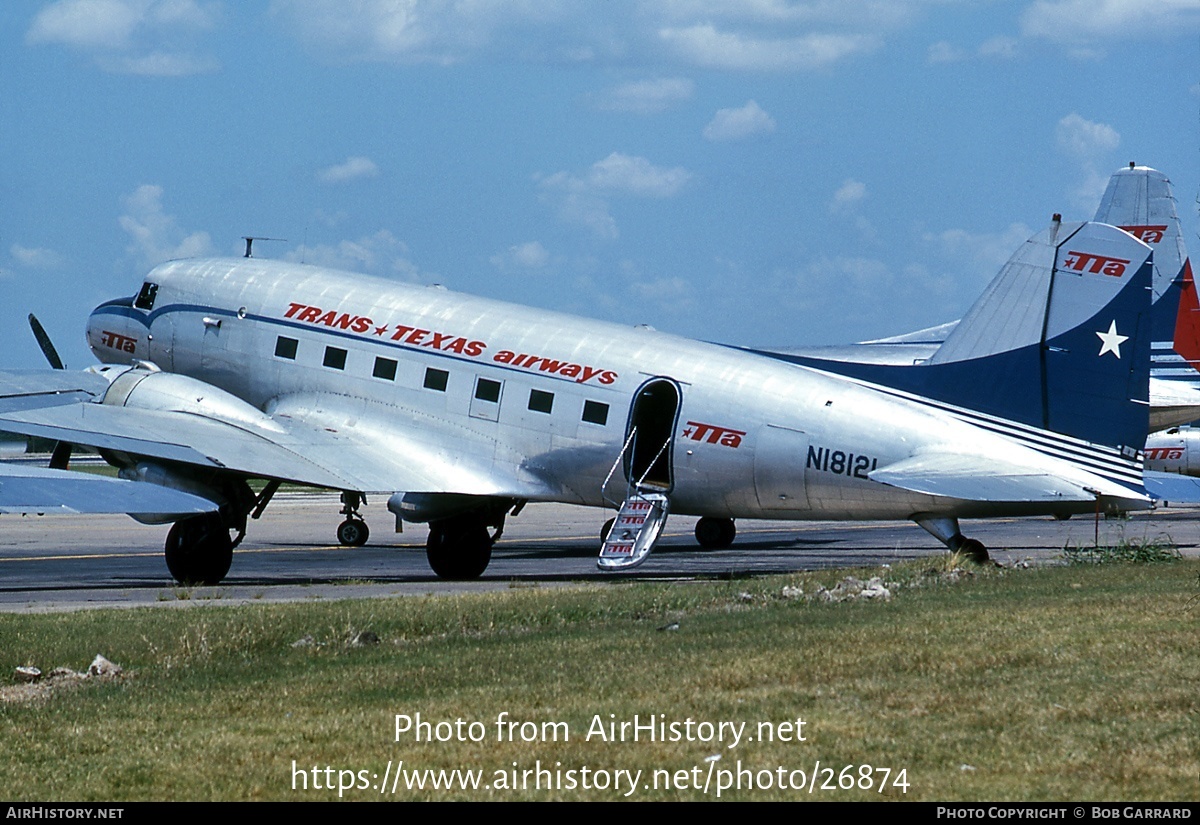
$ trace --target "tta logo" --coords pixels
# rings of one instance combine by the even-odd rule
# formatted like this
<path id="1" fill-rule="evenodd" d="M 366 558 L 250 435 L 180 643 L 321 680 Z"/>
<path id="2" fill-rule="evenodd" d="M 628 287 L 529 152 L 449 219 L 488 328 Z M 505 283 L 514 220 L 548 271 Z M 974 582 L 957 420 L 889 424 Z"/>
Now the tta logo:
<path id="1" fill-rule="evenodd" d="M 101 342 L 104 346 L 123 351 L 131 354 L 135 352 L 136 348 L 136 338 L 129 337 L 105 330 L 101 331 Z"/>
<path id="2" fill-rule="evenodd" d="M 1115 277 L 1121 277 L 1125 272 L 1126 267 L 1131 260 L 1104 256 L 1093 253 L 1074 251 L 1069 251 L 1067 257 L 1063 263 L 1063 267 L 1080 272 L 1086 272 L 1094 274 L 1102 274 Z"/>
<path id="3" fill-rule="evenodd" d="M 735 448 L 739 447 L 746 432 L 693 421 L 687 421 L 687 428 L 683 431 L 682 436 L 688 439 Z"/>
<path id="4" fill-rule="evenodd" d="M 1145 450 L 1145 458 L 1148 460 L 1178 460 L 1184 458 L 1184 448 L 1180 446 L 1172 446 L 1170 447 L 1150 447 Z"/>
<path id="5" fill-rule="evenodd" d="M 1120 226 L 1119 228 L 1133 235 L 1145 243 L 1150 244 L 1157 244 L 1162 241 L 1167 229 L 1167 225 L 1132 225 L 1128 226 Z"/>

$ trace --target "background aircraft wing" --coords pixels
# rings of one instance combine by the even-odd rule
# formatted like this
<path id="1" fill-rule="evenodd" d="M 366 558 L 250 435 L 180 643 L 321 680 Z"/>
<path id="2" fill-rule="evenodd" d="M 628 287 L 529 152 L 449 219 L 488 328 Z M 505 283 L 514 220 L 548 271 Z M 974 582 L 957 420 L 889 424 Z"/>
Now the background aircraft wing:
<path id="1" fill-rule="evenodd" d="M 1164 472 L 1148 471 L 1144 473 L 1144 482 L 1147 490 L 1156 500 L 1164 503 L 1189 504 L 1200 503 L 1200 478 Z"/>
<path id="2" fill-rule="evenodd" d="M 84 473 L 0 464 L 0 513 L 10 514 L 133 513 L 184 517 L 217 510 L 216 504 L 202 497 L 152 484 L 89 475 Z"/>

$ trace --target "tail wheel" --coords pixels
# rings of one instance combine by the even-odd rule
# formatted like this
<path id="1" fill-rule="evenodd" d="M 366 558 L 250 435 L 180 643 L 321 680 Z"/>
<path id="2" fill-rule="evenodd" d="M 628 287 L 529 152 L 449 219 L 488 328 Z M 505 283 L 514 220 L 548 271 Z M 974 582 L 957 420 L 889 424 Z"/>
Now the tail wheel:
<path id="1" fill-rule="evenodd" d="M 337 527 L 337 537 L 340 543 L 345 546 L 358 547 L 367 543 L 369 536 L 369 529 L 365 521 L 361 519 L 347 519 Z"/>
<path id="2" fill-rule="evenodd" d="M 233 545 L 228 529 L 218 514 L 210 514 L 176 522 L 169 531 L 165 544 L 165 558 L 168 569 L 175 580 L 184 585 L 216 585 L 226 576 L 232 563 Z"/>
<path id="3" fill-rule="evenodd" d="M 990 557 L 984 544 L 976 539 L 964 538 L 960 544 L 955 548 L 955 552 L 959 553 L 975 563 L 983 564 L 989 561 Z"/>

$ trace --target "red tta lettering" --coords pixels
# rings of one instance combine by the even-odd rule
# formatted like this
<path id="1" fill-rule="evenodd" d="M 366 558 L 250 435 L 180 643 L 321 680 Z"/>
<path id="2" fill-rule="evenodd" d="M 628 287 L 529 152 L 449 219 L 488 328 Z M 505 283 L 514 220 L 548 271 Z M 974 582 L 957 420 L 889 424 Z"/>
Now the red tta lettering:
<path id="1" fill-rule="evenodd" d="M 104 330 L 101 334 L 101 343 L 105 346 L 131 354 L 135 352 L 136 348 L 136 339 L 118 334 L 110 331 Z"/>
<path id="2" fill-rule="evenodd" d="M 1121 226 L 1120 228 L 1148 244 L 1156 244 L 1162 241 L 1167 227 L 1166 225 L 1138 225 L 1134 226 Z"/>
<path id="3" fill-rule="evenodd" d="M 1064 267 L 1080 272 L 1086 272 L 1094 274 L 1103 274 L 1116 277 L 1123 275 L 1130 260 L 1109 257 L 1087 252 L 1080 252 L 1072 250 L 1068 252 L 1068 256 L 1063 263 Z"/>
<path id="4" fill-rule="evenodd" d="M 719 444 L 733 448 L 738 448 L 746 432 L 688 420 L 687 427 L 683 433 L 683 437 L 696 441 L 700 441 L 711 444 Z"/>

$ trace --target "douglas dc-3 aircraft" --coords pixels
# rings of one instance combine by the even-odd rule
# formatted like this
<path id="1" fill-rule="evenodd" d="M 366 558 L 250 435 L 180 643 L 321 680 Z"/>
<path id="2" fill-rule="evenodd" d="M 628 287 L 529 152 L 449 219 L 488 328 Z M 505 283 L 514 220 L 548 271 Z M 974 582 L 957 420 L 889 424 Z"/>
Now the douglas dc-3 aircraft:
<path id="1" fill-rule="evenodd" d="M 669 511 L 700 516 L 696 537 L 707 546 L 729 545 L 737 518 L 912 519 L 954 550 L 986 559 L 985 547 L 960 533 L 959 517 L 1129 511 L 1152 505 L 1143 487 L 1142 448 L 1147 433 L 1152 249 L 1125 231 L 1099 223 L 1056 222 L 1020 247 L 970 312 L 929 358 L 917 365 L 877 365 L 868 373 L 801 365 L 776 356 L 327 269 L 259 259 L 173 261 L 153 269 L 134 296 L 101 304 L 90 316 L 87 340 L 103 364 L 41 393 L 22 386 L 0 392 L 0 430 L 43 437 L 96 448 L 123 476 L 198 495 L 219 505 L 217 514 L 136 517 L 144 521 L 174 521 L 166 541 L 167 567 L 179 581 L 216 583 L 228 572 L 234 546 L 283 480 L 344 491 L 343 543 L 360 544 L 368 534 L 357 508 L 364 493 L 385 493 L 396 517 L 429 524 L 428 559 L 438 576 L 469 579 L 483 574 L 504 521 L 530 501 L 620 506 L 598 557 L 601 568 L 620 571 L 640 563 L 652 549 Z M 255 477 L 269 482 L 256 496 L 246 482 Z M 0 376 L 0 389 L 14 387 L 11 376 Z"/>

